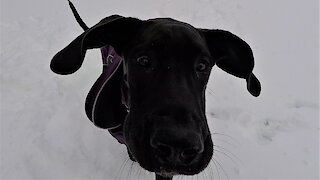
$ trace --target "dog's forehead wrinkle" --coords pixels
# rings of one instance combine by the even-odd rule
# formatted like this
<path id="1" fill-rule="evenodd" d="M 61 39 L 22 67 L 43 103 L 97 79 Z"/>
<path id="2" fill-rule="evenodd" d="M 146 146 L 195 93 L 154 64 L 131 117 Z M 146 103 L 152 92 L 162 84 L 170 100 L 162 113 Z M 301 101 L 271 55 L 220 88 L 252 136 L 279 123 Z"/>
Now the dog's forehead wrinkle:
<path id="1" fill-rule="evenodd" d="M 163 63 L 187 62 L 193 64 L 197 59 L 202 57 L 212 59 L 208 48 L 204 42 L 205 41 L 202 36 L 197 29 L 190 25 L 189 24 L 173 20 L 174 19 L 165 18 L 163 19 L 155 19 L 147 21 L 143 27 L 142 27 L 137 36 L 133 39 L 129 49 L 128 57 L 136 58 L 144 55 L 156 57 L 156 60 Z M 168 64 L 164 64 L 164 69 L 171 69 L 172 67 Z"/>
<path id="2" fill-rule="evenodd" d="M 161 42 L 174 41 L 183 41 L 188 40 L 195 43 L 201 41 L 199 42 L 203 41 L 203 39 L 201 35 L 195 28 L 188 24 L 170 19 L 155 19 L 150 21 L 153 23 L 147 24 L 142 29 L 141 34 L 139 38 L 141 38 L 141 40 L 145 42 L 149 42 L 150 45 Z"/>

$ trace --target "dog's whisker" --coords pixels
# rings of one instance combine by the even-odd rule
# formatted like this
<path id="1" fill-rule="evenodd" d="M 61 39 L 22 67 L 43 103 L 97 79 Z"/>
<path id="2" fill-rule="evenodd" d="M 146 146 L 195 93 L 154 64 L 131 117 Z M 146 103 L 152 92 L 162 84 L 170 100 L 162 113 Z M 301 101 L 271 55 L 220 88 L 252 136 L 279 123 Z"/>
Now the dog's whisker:
<path id="1" fill-rule="evenodd" d="M 181 176 L 178 175 L 176 176 L 175 177 L 176 180 L 181 180 Z"/>
<path id="2" fill-rule="evenodd" d="M 217 172 L 218 178 L 220 180 L 220 175 L 219 168 L 216 163 L 213 157 L 212 160 L 212 161 L 214 165 Z M 214 172 L 214 171 L 213 170 L 213 172 Z"/>
<path id="3" fill-rule="evenodd" d="M 141 168 L 139 164 L 138 166 L 136 162 L 137 167 L 136 165 L 136 167 L 138 170 L 138 179 L 142 179 L 141 178 L 143 179 L 143 168 Z"/>
<path id="4" fill-rule="evenodd" d="M 227 149 L 223 147 L 216 145 L 213 146 L 219 149 L 218 151 L 216 148 L 215 151 L 222 153 L 225 155 L 229 156 L 230 153 L 230 157 L 229 158 L 233 159 L 234 157 L 237 161 L 235 162 L 238 163 L 243 164 L 243 163 L 240 158 L 239 158 L 233 153 Z M 222 151 L 219 151 L 222 150 L 224 150 Z M 225 151 L 224 153 L 223 151 Z"/>
<path id="5" fill-rule="evenodd" d="M 133 166 L 132 167 L 133 171 L 131 172 L 133 172 L 132 177 L 136 177 L 134 178 L 137 179 L 137 176 L 139 169 L 136 168 L 136 164 L 137 163 L 133 162 Z"/>
<path id="6" fill-rule="evenodd" d="M 135 175 L 137 178 L 139 180 L 140 173 L 141 171 L 139 170 L 141 170 L 138 165 L 138 169 L 137 167 L 137 163 L 134 163 L 134 169 L 137 169 L 134 171 L 135 173 Z"/>
<path id="7" fill-rule="evenodd" d="M 137 168 L 138 170 L 138 179 L 140 179 L 142 169 L 141 168 Z"/>
<path id="8" fill-rule="evenodd" d="M 211 164 L 212 162 L 211 160 L 210 163 L 208 165 L 207 172 L 207 176 L 209 179 L 213 179 L 212 173 L 213 175 L 213 170 L 214 170 Z"/>
<path id="9" fill-rule="evenodd" d="M 201 176 L 199 175 L 201 174 L 203 179 L 205 179 L 205 171 L 201 172 L 203 173 L 198 174 L 197 176 Z M 198 177 L 197 178 L 197 180 L 198 180 Z"/>
<path id="10" fill-rule="evenodd" d="M 137 180 L 141 179 L 140 178 L 140 174 L 141 170 L 140 168 L 134 168 L 136 169 L 135 173 L 136 173 Z"/>
<path id="11" fill-rule="evenodd" d="M 204 172 L 202 172 L 201 175 L 202 175 L 202 179 L 206 179 L 205 176 Z M 200 174 L 199 175 L 200 177 Z"/>
<path id="12" fill-rule="evenodd" d="M 214 179 L 214 170 L 210 162 L 209 165 L 209 172 L 210 170 L 209 175 L 209 179 Z"/>
<path id="13" fill-rule="evenodd" d="M 129 156 L 125 163 L 123 169 L 127 171 L 128 174 L 128 170 L 130 167 L 130 159 Z M 123 179 L 122 175 L 123 176 L 122 174 L 121 174 L 121 179 Z"/>
<path id="14" fill-rule="evenodd" d="M 147 170 L 146 170 L 142 168 L 141 169 L 143 173 L 142 172 L 143 177 L 147 177 L 148 175 Z"/>
<path id="15" fill-rule="evenodd" d="M 119 169 L 118 175 L 119 173 L 119 175 L 117 179 L 119 179 L 120 180 L 122 176 L 123 171 L 129 159 L 129 157 L 127 157 L 122 163 Z"/>
<path id="16" fill-rule="evenodd" d="M 214 151 L 223 155 L 233 162 L 236 166 L 238 166 L 238 162 L 233 159 L 232 157 L 222 151 L 216 150 Z"/>
<path id="17" fill-rule="evenodd" d="M 203 172 L 203 178 L 206 179 L 210 179 L 208 172 L 209 172 L 210 168 L 209 163 L 207 167 Z"/>
<path id="18" fill-rule="evenodd" d="M 207 168 L 205 174 L 207 177 L 205 178 L 212 179 L 212 168 L 211 163 L 209 163 Z"/>
<path id="19" fill-rule="evenodd" d="M 206 171 L 207 170 L 203 171 L 202 175 L 204 180 L 205 180 L 208 175 L 207 175 Z"/>
<path id="20" fill-rule="evenodd" d="M 140 169 L 136 168 L 134 169 L 136 169 L 135 174 L 136 179 L 139 180 L 140 180 Z"/>
<path id="21" fill-rule="evenodd" d="M 184 178 L 184 176 L 180 176 L 181 178 L 181 180 L 185 179 Z"/>
<path id="22" fill-rule="evenodd" d="M 208 167 L 206 171 L 206 175 L 208 179 L 212 179 L 212 168 L 209 162 Z"/>
<path id="23" fill-rule="evenodd" d="M 213 90 L 212 89 L 208 87 L 207 89 L 208 93 L 212 95 L 213 94 Z"/>
<path id="24" fill-rule="evenodd" d="M 226 172 L 222 165 L 221 161 L 217 159 L 213 159 L 218 165 L 222 170 L 227 179 L 229 180 L 229 177 Z"/>
<path id="25" fill-rule="evenodd" d="M 211 95 L 215 94 L 214 93 L 212 89 L 208 87 L 207 86 L 207 90 L 206 88 L 208 94 Z"/>
<path id="26" fill-rule="evenodd" d="M 211 134 L 213 135 L 217 135 L 221 136 L 226 137 L 231 140 L 235 143 L 239 144 L 239 142 L 233 137 L 229 135 L 221 133 L 214 132 L 214 133 Z"/>
<path id="27" fill-rule="evenodd" d="M 229 145 L 232 146 L 236 146 L 230 142 L 226 140 L 221 138 L 214 137 L 211 139 L 215 141 L 215 142 L 219 141 Z"/>
<path id="28" fill-rule="evenodd" d="M 223 147 L 219 145 L 212 145 L 214 146 L 214 150 L 218 150 L 222 151 L 227 154 L 228 154 L 234 158 L 237 158 L 235 159 L 239 160 L 239 163 L 241 161 L 236 155 L 226 148 Z"/>
<path id="29" fill-rule="evenodd" d="M 213 139 L 214 144 L 217 144 L 217 142 L 221 145 L 222 143 L 228 146 L 229 148 L 229 146 L 235 148 L 239 146 L 241 146 L 239 145 L 241 144 L 234 141 L 229 140 L 231 139 L 224 137 L 226 136 L 212 136 L 212 141 Z"/>
<path id="30" fill-rule="evenodd" d="M 128 177 L 132 176 L 131 175 L 134 162 L 132 160 L 129 171 L 128 172 L 127 179 L 133 179 Z"/>
<path id="31" fill-rule="evenodd" d="M 126 169 L 129 164 L 130 164 L 130 158 L 128 156 L 124 164 L 123 169 Z"/>
<path id="32" fill-rule="evenodd" d="M 139 168 L 138 167 L 139 171 L 138 179 L 144 179 L 145 175 L 144 177 L 144 172 L 143 168 Z"/>
<path id="33" fill-rule="evenodd" d="M 149 175 L 147 171 L 148 170 L 146 170 L 143 168 L 141 168 L 142 172 L 142 179 L 145 179 L 149 177 Z"/>

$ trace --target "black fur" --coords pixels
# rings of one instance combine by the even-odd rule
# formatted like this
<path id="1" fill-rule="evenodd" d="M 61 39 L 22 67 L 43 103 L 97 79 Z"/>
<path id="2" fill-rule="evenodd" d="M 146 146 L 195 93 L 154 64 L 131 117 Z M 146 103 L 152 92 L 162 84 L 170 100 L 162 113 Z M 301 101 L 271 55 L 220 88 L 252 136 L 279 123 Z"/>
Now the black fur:
<path id="1" fill-rule="evenodd" d="M 212 67 L 216 64 L 220 68 L 230 74 L 246 80 L 248 91 L 254 96 L 259 96 L 261 89 L 260 83 L 252 72 L 254 65 L 253 54 L 249 45 L 244 41 L 230 32 L 220 30 L 198 29 L 186 23 L 167 18 L 150 19 L 145 21 L 134 18 L 128 18 L 117 15 L 107 17 L 91 28 L 87 28 L 71 3 L 70 5 L 77 20 L 85 31 L 67 46 L 53 57 L 51 64 L 51 69 L 58 74 L 71 74 L 79 69 L 83 61 L 87 49 L 103 47 L 108 44 L 114 47 L 116 51 L 124 60 L 124 66 L 127 71 L 125 79 L 128 83 L 128 88 L 130 112 L 127 114 L 121 107 L 120 83 L 123 79 L 122 68 L 113 79 L 110 85 L 106 86 L 104 90 L 105 94 L 104 98 L 100 99 L 102 108 L 107 107 L 103 115 L 109 115 L 108 118 L 102 117 L 99 127 L 106 128 L 111 127 L 114 122 L 124 121 L 124 131 L 127 147 L 133 159 L 137 161 L 143 168 L 156 173 L 157 179 L 171 179 L 173 175 L 178 174 L 192 175 L 201 172 L 210 162 L 213 152 L 213 145 L 205 114 L 205 90 Z"/>

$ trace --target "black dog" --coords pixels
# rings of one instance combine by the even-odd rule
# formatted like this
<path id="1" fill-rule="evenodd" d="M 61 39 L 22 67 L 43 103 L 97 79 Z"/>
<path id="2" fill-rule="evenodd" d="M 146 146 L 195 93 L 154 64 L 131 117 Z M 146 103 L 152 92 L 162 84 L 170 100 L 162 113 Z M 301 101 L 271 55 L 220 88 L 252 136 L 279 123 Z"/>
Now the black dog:
<path id="1" fill-rule="evenodd" d="M 198 29 L 186 23 L 167 18 L 152 19 L 144 21 L 134 18 L 128 18 L 116 15 L 105 18 L 93 27 L 89 28 L 85 25 L 71 3 L 71 7 L 76 18 L 85 31 L 74 40 L 65 48 L 55 55 L 51 63 L 51 69 L 58 74 L 70 74 L 78 70 L 83 62 L 86 50 L 94 48 L 101 48 L 104 62 L 103 72 L 88 94 L 86 102 L 86 112 L 89 118 L 96 126 L 108 129 L 112 135 L 127 146 L 130 157 L 148 171 L 155 172 L 157 179 L 171 179 L 176 174 L 192 175 L 201 172 L 210 162 L 213 152 L 213 145 L 205 114 L 205 90 L 211 69 L 215 64 L 228 73 L 246 80 L 248 91 L 254 96 L 259 96 L 261 88 L 260 83 L 252 72 L 254 65 L 253 55 L 249 45 L 238 37 L 226 31 L 220 30 Z"/>

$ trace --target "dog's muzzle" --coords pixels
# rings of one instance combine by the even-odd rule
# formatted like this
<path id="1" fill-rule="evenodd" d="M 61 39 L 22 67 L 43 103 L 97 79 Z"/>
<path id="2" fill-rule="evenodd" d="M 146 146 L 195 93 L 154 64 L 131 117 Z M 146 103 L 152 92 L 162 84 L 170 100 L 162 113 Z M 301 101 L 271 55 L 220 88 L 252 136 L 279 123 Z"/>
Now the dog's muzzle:
<path id="1" fill-rule="evenodd" d="M 150 121 L 151 126 L 153 130 L 150 134 L 150 146 L 154 154 L 160 165 L 171 164 L 175 166 L 185 166 L 190 164 L 197 160 L 203 151 L 204 149 L 203 141 L 201 137 L 201 132 L 197 131 L 193 126 L 191 121 L 188 122 L 188 117 L 176 117 L 168 115 L 164 115 L 160 116 L 152 116 Z M 184 119 L 185 123 L 184 124 L 183 120 L 179 121 L 176 120 L 177 118 Z"/>

